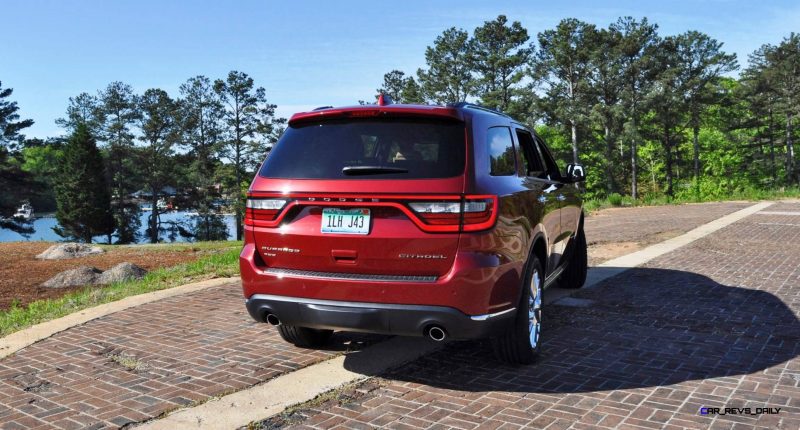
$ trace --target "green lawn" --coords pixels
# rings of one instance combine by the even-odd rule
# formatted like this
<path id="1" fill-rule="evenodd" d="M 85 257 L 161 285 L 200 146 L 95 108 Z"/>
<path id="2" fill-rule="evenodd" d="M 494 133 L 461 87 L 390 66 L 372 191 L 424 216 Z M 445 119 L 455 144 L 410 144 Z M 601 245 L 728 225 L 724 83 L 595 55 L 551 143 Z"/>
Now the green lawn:
<path id="1" fill-rule="evenodd" d="M 69 293 L 59 298 L 35 301 L 24 307 L 13 306 L 5 311 L 0 311 L 0 336 L 4 336 L 39 323 L 61 317 L 93 306 L 118 300 L 126 297 L 178 286 L 197 281 L 214 278 L 235 276 L 239 273 L 238 258 L 242 246 L 242 242 L 208 242 L 203 243 L 155 245 L 134 245 L 138 247 L 146 247 L 149 251 L 170 250 L 192 248 L 214 251 L 212 254 L 204 256 L 195 261 L 152 271 L 140 280 L 118 283 L 103 287 L 90 287 Z"/>

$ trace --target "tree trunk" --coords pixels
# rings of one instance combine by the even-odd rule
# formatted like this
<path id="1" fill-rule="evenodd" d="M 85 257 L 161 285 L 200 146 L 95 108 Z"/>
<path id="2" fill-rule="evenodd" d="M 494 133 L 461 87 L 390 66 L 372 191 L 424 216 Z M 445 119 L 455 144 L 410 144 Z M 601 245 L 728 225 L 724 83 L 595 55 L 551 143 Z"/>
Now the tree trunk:
<path id="1" fill-rule="evenodd" d="M 631 196 L 633 200 L 638 200 L 637 170 L 638 150 L 638 146 L 637 139 L 633 138 L 631 144 Z"/>
<path id="2" fill-rule="evenodd" d="M 694 154 L 693 159 L 694 170 L 693 172 L 695 181 L 699 180 L 700 172 L 699 149 L 699 121 L 695 121 L 693 127 L 693 142 Z"/>
<path id="3" fill-rule="evenodd" d="M 150 227 L 151 231 L 150 236 L 151 243 L 158 243 L 157 219 L 158 213 L 157 202 L 158 204 L 158 193 L 156 187 L 152 187 L 152 210 L 150 220 Z"/>
<path id="4" fill-rule="evenodd" d="M 786 129 L 786 136 L 787 158 L 786 162 L 787 178 L 789 183 L 796 179 L 794 169 L 794 155 L 792 125 L 792 114 L 788 112 L 787 116 Z"/>
<path id="5" fill-rule="evenodd" d="M 777 180 L 777 175 L 775 161 L 775 147 L 774 142 L 773 119 L 773 114 L 771 106 L 768 111 L 769 118 L 768 129 L 768 135 L 770 150 L 771 174 L 773 187 Z"/>
<path id="6" fill-rule="evenodd" d="M 240 197 L 241 191 L 241 170 L 240 166 L 241 148 L 240 142 L 236 144 L 236 160 L 235 167 L 236 173 L 235 196 L 236 235 L 236 240 L 238 241 L 242 240 L 243 232 L 243 223 Z"/>
<path id="7" fill-rule="evenodd" d="M 613 165 L 614 153 L 614 148 L 610 133 L 610 128 L 607 123 L 604 126 L 604 138 L 606 145 L 606 154 L 605 167 L 607 178 L 606 184 L 607 192 L 609 195 L 617 191 L 615 182 Z"/>
<path id="8" fill-rule="evenodd" d="M 672 151 L 669 132 L 665 126 L 664 137 L 664 141 L 666 156 L 666 162 L 665 166 L 667 183 L 666 194 L 670 197 L 674 197 L 673 184 L 673 173 L 672 168 L 673 162 L 672 155 Z"/>
<path id="9" fill-rule="evenodd" d="M 570 120 L 571 126 L 571 138 L 573 154 L 573 163 L 577 164 L 579 163 L 578 158 L 577 134 L 577 126 L 575 120 Z"/>

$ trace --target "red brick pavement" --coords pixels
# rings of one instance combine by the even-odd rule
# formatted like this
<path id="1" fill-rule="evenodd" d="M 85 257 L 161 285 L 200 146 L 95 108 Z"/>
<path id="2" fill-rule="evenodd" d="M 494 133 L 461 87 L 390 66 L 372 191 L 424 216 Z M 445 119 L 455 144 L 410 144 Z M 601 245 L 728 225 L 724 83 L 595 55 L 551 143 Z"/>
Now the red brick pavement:
<path id="1" fill-rule="evenodd" d="M 253 385 L 328 358 L 350 348 L 359 348 L 361 342 L 375 341 L 381 337 L 338 334 L 328 350 L 308 350 L 296 348 L 282 341 L 272 327 L 252 321 L 245 309 L 239 283 L 232 284 L 159 301 L 116 313 L 68 330 L 24 349 L 0 362 L 0 429 L 41 428 L 116 428 L 155 417 L 170 410 Z"/>
<path id="2" fill-rule="evenodd" d="M 246 387 L 327 358 L 363 343 L 378 341 L 381 337 L 337 334 L 328 351 L 299 350 L 284 343 L 269 326 L 254 323 L 245 312 L 239 285 L 230 285 L 172 298 L 116 313 L 68 330 L 24 349 L 0 361 L 0 428 L 94 428 L 119 427 L 156 417 L 172 409 Z M 468 370 L 474 370 L 476 356 L 486 368 L 485 377 L 467 372 L 458 376 L 460 381 L 476 381 L 470 387 L 494 388 L 498 382 L 513 381 L 519 389 L 487 394 L 456 389 L 439 396 L 437 384 L 426 386 L 420 382 L 386 379 L 393 384 L 379 390 L 397 396 L 412 387 L 419 399 L 431 399 L 426 405 L 435 416 L 456 424 L 482 417 L 486 412 L 476 415 L 475 405 L 459 413 L 475 416 L 452 415 L 439 405 L 451 406 L 465 403 L 463 396 L 474 397 L 496 409 L 503 403 L 519 396 L 525 386 L 517 377 L 518 369 L 506 369 L 492 360 L 485 345 L 466 344 L 449 347 L 444 356 Z M 617 211 L 613 218 L 590 218 L 586 229 L 599 240 L 631 240 L 631 231 L 648 241 L 664 232 L 679 233 L 744 206 L 740 204 L 723 203 L 672 208 L 637 208 Z M 591 310 L 554 307 L 548 310 L 552 333 L 569 334 L 570 318 L 580 318 L 574 324 L 591 324 Z M 377 396 L 394 415 L 382 414 L 375 423 L 400 424 L 408 421 L 392 421 L 392 417 L 400 417 L 409 407 L 391 403 L 391 396 Z M 572 368 L 552 358 L 552 350 L 558 346 L 554 338 L 542 366 L 524 370 Z M 440 358 L 437 354 L 409 367 L 423 369 L 408 373 L 416 378 Z M 511 423 L 522 421 L 517 412 L 502 409 L 497 415 Z M 525 401 L 553 394 L 539 389 L 526 394 Z M 577 344 L 570 337 L 562 348 L 573 354 Z M 775 266 L 775 279 L 787 276 Z M 439 423 L 420 416 L 417 423 Z M 448 375 L 451 368 L 443 365 L 440 375 Z M 601 424 L 611 423 L 614 417 L 605 417 Z M 371 415 L 385 410 L 370 407 Z M 591 338 L 596 331 L 578 333 Z M 580 355 L 591 350 L 590 342 Z M 362 421 L 348 421 L 352 426 Z M 613 336 L 609 341 L 622 342 Z M 415 393 L 403 395 L 410 399 Z M 344 422 L 343 414 L 336 418 Z"/>
<path id="3" fill-rule="evenodd" d="M 592 301 L 592 307 L 549 306 L 545 310 L 544 354 L 536 365 L 524 367 L 506 366 L 494 360 L 487 343 L 452 343 L 444 349 L 370 381 L 368 389 L 350 390 L 355 395 L 309 407 L 263 422 L 264 427 L 290 426 L 300 428 L 406 428 L 514 429 L 518 428 L 577 429 L 612 428 L 641 429 L 711 428 L 716 429 L 800 429 L 800 296 L 800 216 L 763 215 L 755 214 L 696 242 L 608 280 L 595 288 L 578 292 L 575 296 Z M 700 407 L 781 408 L 780 413 L 769 415 L 701 415 Z M 766 210 L 800 212 L 800 203 L 781 203 Z"/>

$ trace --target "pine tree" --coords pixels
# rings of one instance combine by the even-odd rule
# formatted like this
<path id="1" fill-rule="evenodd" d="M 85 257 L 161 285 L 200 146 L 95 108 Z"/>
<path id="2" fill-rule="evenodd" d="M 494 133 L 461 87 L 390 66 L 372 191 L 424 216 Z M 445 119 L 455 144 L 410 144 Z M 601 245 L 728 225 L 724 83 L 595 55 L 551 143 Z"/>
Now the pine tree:
<path id="1" fill-rule="evenodd" d="M 133 128 L 140 116 L 137 99 L 130 85 L 119 82 L 111 82 L 104 91 L 99 94 L 99 103 L 100 117 L 103 121 L 102 126 L 102 139 L 107 143 L 108 159 L 107 171 L 112 190 L 112 210 L 117 228 L 116 233 L 118 243 L 131 243 L 136 241 L 141 222 L 139 205 L 129 199 L 129 195 L 137 190 L 139 167 L 135 161 L 134 139 Z"/>
<path id="2" fill-rule="evenodd" d="M 141 112 L 140 139 L 145 145 L 141 150 L 143 180 L 151 193 L 151 201 L 152 209 L 147 230 L 151 243 L 159 243 L 160 221 L 158 203 L 163 188 L 168 185 L 174 185 L 174 175 L 175 169 L 173 157 L 175 145 L 179 136 L 178 104 L 170 98 L 166 91 L 159 89 L 148 89 L 139 99 L 139 108 Z"/>
<path id="3" fill-rule="evenodd" d="M 500 15 L 494 20 L 485 22 L 484 25 L 475 29 L 470 47 L 471 63 L 477 75 L 477 94 L 482 105 L 517 116 L 524 110 L 524 106 L 519 103 L 518 98 L 523 89 L 519 85 L 524 76 L 524 68 L 528 63 L 534 48 L 527 43 L 529 39 L 527 30 L 516 20 L 509 25 L 506 15 Z"/>
<path id="4" fill-rule="evenodd" d="M 463 102 L 470 96 L 474 94 L 474 80 L 471 72 L 472 68 L 470 54 L 470 46 L 469 32 L 453 27 L 446 30 L 434 40 L 434 46 L 426 48 L 425 57 L 428 66 L 427 70 L 418 70 L 418 80 L 424 92 L 434 103 L 441 104 Z"/>
<path id="5" fill-rule="evenodd" d="M 62 167 L 55 190 L 57 203 L 56 217 L 60 227 L 54 227 L 54 231 L 63 237 L 76 238 L 90 244 L 94 236 L 112 234 L 114 227 L 108 189 L 103 171 L 103 159 L 94 140 L 85 124 L 78 124 L 74 132 L 64 148 Z"/>
<path id="6" fill-rule="evenodd" d="M 540 48 L 537 54 L 534 70 L 534 77 L 545 84 L 547 97 L 541 105 L 551 121 L 566 125 L 570 128 L 573 157 L 573 163 L 579 163 L 578 132 L 579 126 L 584 126 L 589 114 L 588 101 L 589 92 L 588 79 L 591 72 L 589 60 L 591 56 L 589 41 L 594 38 L 595 26 L 570 17 L 561 21 L 554 30 L 546 30 L 538 35 Z"/>
<path id="7" fill-rule="evenodd" d="M 223 114 L 226 129 L 223 135 L 224 139 L 219 147 L 219 154 L 233 163 L 234 173 L 234 186 L 232 190 L 235 194 L 236 240 L 242 240 L 243 231 L 244 194 L 247 184 L 243 182 L 246 175 L 245 166 L 259 146 L 255 144 L 255 137 L 264 113 L 261 107 L 267 103 L 264 87 L 254 87 L 254 80 L 244 72 L 230 71 L 226 80 L 216 80 L 214 84 L 214 90 L 225 107 Z"/>

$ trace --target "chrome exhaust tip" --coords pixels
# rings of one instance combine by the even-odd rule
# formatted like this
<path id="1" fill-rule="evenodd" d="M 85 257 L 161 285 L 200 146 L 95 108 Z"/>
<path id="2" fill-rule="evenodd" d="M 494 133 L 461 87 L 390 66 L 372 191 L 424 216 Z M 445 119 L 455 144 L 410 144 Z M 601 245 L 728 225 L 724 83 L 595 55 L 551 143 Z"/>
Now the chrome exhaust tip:
<path id="1" fill-rule="evenodd" d="M 428 337 L 434 341 L 439 342 L 444 341 L 447 336 L 443 328 L 438 326 L 433 326 L 428 329 Z"/>
<path id="2" fill-rule="evenodd" d="M 271 314 L 267 314 L 266 318 L 266 322 L 274 326 L 277 326 L 281 324 L 280 319 L 274 314 L 269 313 Z"/>

